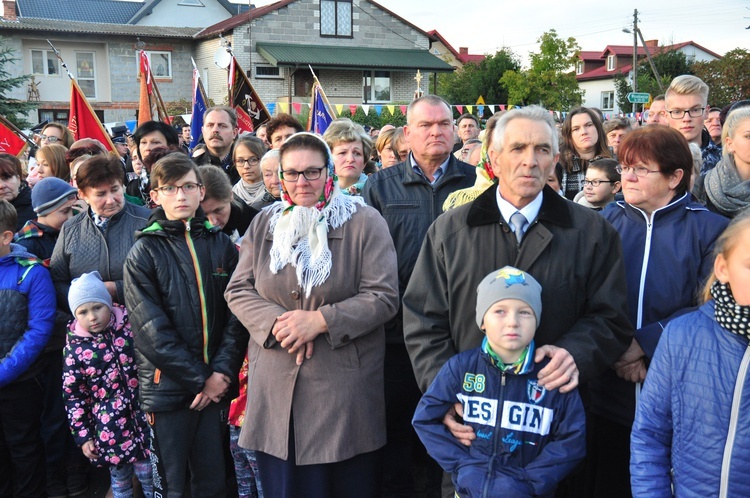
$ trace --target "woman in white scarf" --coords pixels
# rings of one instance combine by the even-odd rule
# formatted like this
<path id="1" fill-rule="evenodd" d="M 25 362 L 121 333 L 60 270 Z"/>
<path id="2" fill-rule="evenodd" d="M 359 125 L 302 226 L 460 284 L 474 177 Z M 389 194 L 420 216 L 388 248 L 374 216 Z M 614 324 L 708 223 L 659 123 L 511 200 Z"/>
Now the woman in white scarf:
<path id="1" fill-rule="evenodd" d="M 384 366 L 385 342 L 383 323 L 395 315 L 398 307 L 398 288 L 395 250 L 383 216 L 356 197 L 342 195 L 336 182 L 330 150 L 322 139 L 310 133 L 298 133 L 289 138 L 281 148 L 279 174 L 283 199 L 260 212 L 251 223 L 241 247 L 239 262 L 225 293 L 230 308 L 250 333 L 247 409 L 238 445 L 256 451 L 264 495 L 277 497 L 314 496 L 380 498 L 379 450 L 385 443 Z"/>

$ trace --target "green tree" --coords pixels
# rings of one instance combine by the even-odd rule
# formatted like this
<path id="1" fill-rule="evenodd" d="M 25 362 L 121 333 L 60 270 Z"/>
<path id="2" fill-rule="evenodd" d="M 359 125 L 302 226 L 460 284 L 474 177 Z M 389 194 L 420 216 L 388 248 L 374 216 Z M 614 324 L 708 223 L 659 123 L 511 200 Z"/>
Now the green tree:
<path id="1" fill-rule="evenodd" d="M 24 128 L 30 125 L 22 115 L 37 107 L 36 103 L 9 98 L 6 94 L 14 89 L 23 86 L 30 77 L 30 75 L 24 75 L 16 77 L 11 77 L 8 67 L 20 62 L 18 58 L 14 57 L 13 51 L 7 46 L 2 38 L 0 38 L 0 115 L 2 115 L 18 127 Z"/>
<path id="2" fill-rule="evenodd" d="M 660 76 L 661 88 L 646 57 L 639 59 L 638 68 L 637 91 L 648 93 L 653 97 L 663 93 L 675 77 L 685 74 L 693 74 L 693 65 L 687 58 L 686 53 L 676 50 L 671 50 L 663 52 L 658 52 L 652 56 L 652 60 Z M 616 97 L 618 105 L 622 110 L 628 110 L 632 108 L 632 104 L 627 101 L 627 94 L 633 90 L 629 78 L 625 74 L 619 74 L 615 77 Z"/>
<path id="3" fill-rule="evenodd" d="M 726 53 L 722 59 L 705 62 L 698 62 L 693 65 L 694 74 L 702 79 L 710 88 L 709 99 L 709 105 L 720 108 L 736 101 L 750 98 L 750 53 L 747 49 L 737 48 Z"/>
<path id="4" fill-rule="evenodd" d="M 479 63 L 470 62 L 452 73 L 443 73 L 438 76 L 438 94 L 444 97 L 449 103 L 462 105 L 475 103 L 481 95 L 487 104 L 505 104 L 508 100 L 508 93 L 505 87 L 499 82 L 505 72 L 511 70 L 520 71 L 520 62 L 517 56 L 509 49 L 505 48 L 486 58 Z"/>
<path id="5" fill-rule="evenodd" d="M 581 49 L 575 39 L 571 37 L 566 40 L 558 37 L 557 32 L 553 29 L 543 34 L 537 41 L 540 43 L 540 52 L 530 54 L 530 69 L 522 71 L 512 70 L 506 71 L 501 79 L 501 83 L 508 91 L 508 104 L 519 105 L 538 104 L 546 108 L 565 111 L 582 103 L 583 92 L 579 87 L 573 69 Z"/>

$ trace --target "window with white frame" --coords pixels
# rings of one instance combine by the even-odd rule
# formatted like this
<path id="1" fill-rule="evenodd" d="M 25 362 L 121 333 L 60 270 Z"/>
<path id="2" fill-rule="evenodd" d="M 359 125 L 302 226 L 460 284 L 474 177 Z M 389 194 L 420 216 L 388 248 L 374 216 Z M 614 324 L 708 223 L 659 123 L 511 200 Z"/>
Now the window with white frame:
<path id="1" fill-rule="evenodd" d="M 614 55 L 608 55 L 607 60 L 607 69 L 608 71 L 612 71 L 616 69 L 616 56 Z"/>
<path id="2" fill-rule="evenodd" d="M 363 100 L 365 103 L 372 102 L 387 102 L 391 101 L 391 80 L 389 71 L 363 71 Z"/>
<path id="3" fill-rule="evenodd" d="M 205 5 L 199 0 L 181 0 L 178 4 L 178 5 L 185 6 L 189 6 L 204 7 Z"/>
<path id="4" fill-rule="evenodd" d="M 320 32 L 321 36 L 343 37 L 352 37 L 352 21 L 353 17 L 352 10 L 353 3 L 352 0 L 320 0 Z"/>
<path id="5" fill-rule="evenodd" d="M 580 60 L 576 62 L 576 74 L 579 75 L 583 73 L 584 71 L 584 62 L 581 60 Z"/>
<path id="6" fill-rule="evenodd" d="M 31 50 L 32 73 L 36 75 L 55 76 L 60 75 L 60 66 L 58 58 L 52 50 Z"/>
<path id="7" fill-rule="evenodd" d="M 281 79 L 282 77 L 279 66 L 277 67 L 266 65 L 255 65 L 255 78 L 268 78 Z"/>
<path id="8" fill-rule="evenodd" d="M 96 81 L 95 77 L 96 73 L 95 62 L 95 52 L 80 52 L 76 51 L 76 79 L 78 84 L 86 97 L 90 99 L 96 99 Z"/>
<path id="9" fill-rule="evenodd" d="M 614 91 L 606 91 L 601 93 L 601 110 L 613 110 L 614 106 Z"/>
<path id="10" fill-rule="evenodd" d="M 172 79 L 171 52 L 165 51 L 147 51 L 150 63 L 152 73 L 155 78 L 159 78 Z"/>

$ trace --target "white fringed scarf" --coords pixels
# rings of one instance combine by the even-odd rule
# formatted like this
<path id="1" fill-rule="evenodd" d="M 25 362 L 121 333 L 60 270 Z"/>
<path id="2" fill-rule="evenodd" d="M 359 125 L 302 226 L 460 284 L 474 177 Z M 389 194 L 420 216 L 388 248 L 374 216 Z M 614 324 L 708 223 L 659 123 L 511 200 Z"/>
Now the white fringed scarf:
<path id="1" fill-rule="evenodd" d="M 305 296 L 309 297 L 313 287 L 322 284 L 329 277 L 332 265 L 332 259 L 327 237 L 328 230 L 338 228 L 348 221 L 361 205 L 365 205 L 363 198 L 343 195 L 339 188 L 333 170 L 332 156 L 326 144 L 327 155 L 328 177 L 324 191 L 325 201 L 311 207 L 305 207 L 293 204 L 282 184 L 282 202 L 267 208 L 272 211 L 269 230 L 274 237 L 270 254 L 270 270 L 275 275 L 289 263 L 295 268 L 298 282 L 305 292 Z M 301 135 L 310 135 L 324 142 L 321 138 L 309 133 L 298 133 L 288 140 Z"/>

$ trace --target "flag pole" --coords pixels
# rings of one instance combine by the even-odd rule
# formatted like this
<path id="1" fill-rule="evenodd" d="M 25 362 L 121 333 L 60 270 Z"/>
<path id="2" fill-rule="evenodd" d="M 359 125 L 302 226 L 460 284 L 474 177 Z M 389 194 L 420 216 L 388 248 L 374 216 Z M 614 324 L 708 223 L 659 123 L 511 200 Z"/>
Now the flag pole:
<path id="1" fill-rule="evenodd" d="M 194 60 L 192 56 L 191 57 L 191 61 L 195 71 L 197 72 L 198 81 L 197 82 L 199 90 L 203 98 L 204 102 L 205 103 L 209 102 L 204 88 L 201 80 L 200 73 Z"/>
<path id="2" fill-rule="evenodd" d="M 61 63 L 62 66 L 71 80 L 74 80 L 74 78 L 65 62 L 62 58 L 60 53 L 54 46 L 49 39 L 46 40 L 54 52 L 56 56 Z"/>
<path id="3" fill-rule="evenodd" d="M 336 120 L 337 116 L 333 107 L 330 103 L 320 83 L 311 66 L 311 65 L 307 64 L 314 79 L 314 83 L 318 88 L 321 94 L 321 96 L 325 104 L 328 108 L 328 110 L 333 118 Z"/>

